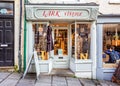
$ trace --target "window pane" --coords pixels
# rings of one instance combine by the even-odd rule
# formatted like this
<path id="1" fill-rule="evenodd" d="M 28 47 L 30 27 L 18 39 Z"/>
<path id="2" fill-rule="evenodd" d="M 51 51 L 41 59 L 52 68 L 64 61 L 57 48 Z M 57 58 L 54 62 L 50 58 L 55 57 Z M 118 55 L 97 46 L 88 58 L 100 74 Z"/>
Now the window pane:
<path id="1" fill-rule="evenodd" d="M 80 59 L 89 59 L 90 47 L 90 26 L 92 25 L 88 24 L 77 24 L 76 27 L 76 55 L 77 57 L 75 58 Z"/>
<path id="2" fill-rule="evenodd" d="M 0 15 L 13 15 L 13 3 L 10 3 L 6 2 L 6 3 L 4 2 L 0 2 Z"/>
<path id="3" fill-rule="evenodd" d="M 64 55 L 68 55 L 68 36 L 67 38 L 68 34 L 68 30 L 66 29 L 55 29 L 54 34 L 54 55 L 61 55 L 59 54 Z"/>
<path id="4" fill-rule="evenodd" d="M 48 60 L 48 53 L 46 52 L 47 42 L 47 35 L 46 37 L 47 29 L 47 25 L 45 24 L 41 24 L 35 23 L 37 24 L 33 24 L 34 38 L 35 36 L 34 40 L 35 38 L 35 43 L 34 44 L 36 45 L 34 45 L 37 52 L 38 56 L 41 60 Z"/>
<path id="5" fill-rule="evenodd" d="M 107 68 L 111 68 L 116 67 L 116 65 L 118 62 L 120 58 L 119 55 L 120 57 L 120 24 L 104 24 L 103 27 L 103 64 L 104 62 L 103 67 Z"/>

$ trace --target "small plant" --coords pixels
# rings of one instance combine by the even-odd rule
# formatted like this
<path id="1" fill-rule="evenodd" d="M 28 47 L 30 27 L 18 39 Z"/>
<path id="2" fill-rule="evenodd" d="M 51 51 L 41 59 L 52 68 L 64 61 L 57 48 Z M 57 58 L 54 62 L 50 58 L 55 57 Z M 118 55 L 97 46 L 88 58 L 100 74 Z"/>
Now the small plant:
<path id="1" fill-rule="evenodd" d="M 14 67 L 14 71 L 17 72 L 18 72 L 18 66 L 16 64 Z"/>
<path id="2" fill-rule="evenodd" d="M 75 75 L 71 77 L 76 78 L 77 78 Z"/>

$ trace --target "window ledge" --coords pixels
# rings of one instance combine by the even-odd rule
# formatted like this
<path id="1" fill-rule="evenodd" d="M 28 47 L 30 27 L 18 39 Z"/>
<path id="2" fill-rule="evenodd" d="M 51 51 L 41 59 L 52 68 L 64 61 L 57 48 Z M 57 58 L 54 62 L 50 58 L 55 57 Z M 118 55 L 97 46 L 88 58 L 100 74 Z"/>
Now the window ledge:
<path id="1" fill-rule="evenodd" d="M 103 72 L 105 73 L 106 72 L 115 72 L 115 69 L 117 68 L 103 68 Z"/>
<path id="2" fill-rule="evenodd" d="M 120 4 L 120 0 L 109 0 L 109 4 Z"/>
<path id="3" fill-rule="evenodd" d="M 91 61 L 93 60 L 75 60 L 75 63 L 88 63 L 88 64 L 93 62 Z"/>
<path id="4" fill-rule="evenodd" d="M 113 63 L 109 63 L 107 64 L 103 64 L 103 68 L 117 68 L 118 65 Z"/>

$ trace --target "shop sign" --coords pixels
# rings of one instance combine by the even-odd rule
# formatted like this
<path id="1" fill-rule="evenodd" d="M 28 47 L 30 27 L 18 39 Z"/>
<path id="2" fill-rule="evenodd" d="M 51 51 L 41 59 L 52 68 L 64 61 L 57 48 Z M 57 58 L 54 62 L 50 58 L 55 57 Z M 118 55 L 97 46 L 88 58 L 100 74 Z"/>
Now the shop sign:
<path id="1" fill-rule="evenodd" d="M 46 6 L 38 6 L 26 5 L 26 19 L 29 20 L 38 20 L 40 19 L 45 20 L 58 19 L 62 19 L 66 20 L 64 19 L 80 20 L 96 20 L 97 18 L 98 7 L 94 7 L 93 9 L 93 6 L 89 7 L 91 6 L 87 7 L 77 6 L 72 7 L 74 6 L 58 6 L 60 7 L 56 6 L 48 6 L 50 7 Z"/>
<path id="2" fill-rule="evenodd" d="M 36 9 L 34 13 L 36 18 L 87 18 L 89 15 L 89 11 L 87 10 L 44 10 Z"/>

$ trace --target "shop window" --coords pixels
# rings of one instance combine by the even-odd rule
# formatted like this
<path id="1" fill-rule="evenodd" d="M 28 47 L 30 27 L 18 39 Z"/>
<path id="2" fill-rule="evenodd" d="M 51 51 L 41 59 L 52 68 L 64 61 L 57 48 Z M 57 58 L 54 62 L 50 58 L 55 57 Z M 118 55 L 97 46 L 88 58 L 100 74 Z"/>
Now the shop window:
<path id="1" fill-rule="evenodd" d="M 39 59 L 44 60 L 48 60 L 48 52 L 46 52 L 47 47 L 46 49 L 47 45 L 47 35 L 46 37 L 47 31 L 47 24 L 43 24 L 35 23 L 37 24 L 33 24 L 34 38 L 35 42 L 34 40 L 35 44 L 34 42 L 34 47 L 37 52 L 37 54 L 39 58 Z"/>
<path id="2" fill-rule="evenodd" d="M 13 15 L 13 3 L 5 2 L 0 2 L 0 15 Z"/>
<path id="3" fill-rule="evenodd" d="M 91 24 L 86 23 L 84 24 L 76 24 L 76 30 L 75 27 L 74 23 L 71 27 L 71 34 L 72 44 L 71 42 L 72 46 L 71 48 L 72 52 L 72 57 L 77 58 L 75 59 L 85 60 L 89 59 L 90 49 L 90 30 Z"/>
<path id="4" fill-rule="evenodd" d="M 120 60 L 120 24 L 104 24 L 103 27 L 103 58 L 102 56 L 103 60 L 103 64 L 104 62 L 103 67 L 106 68 L 115 68 Z"/>

